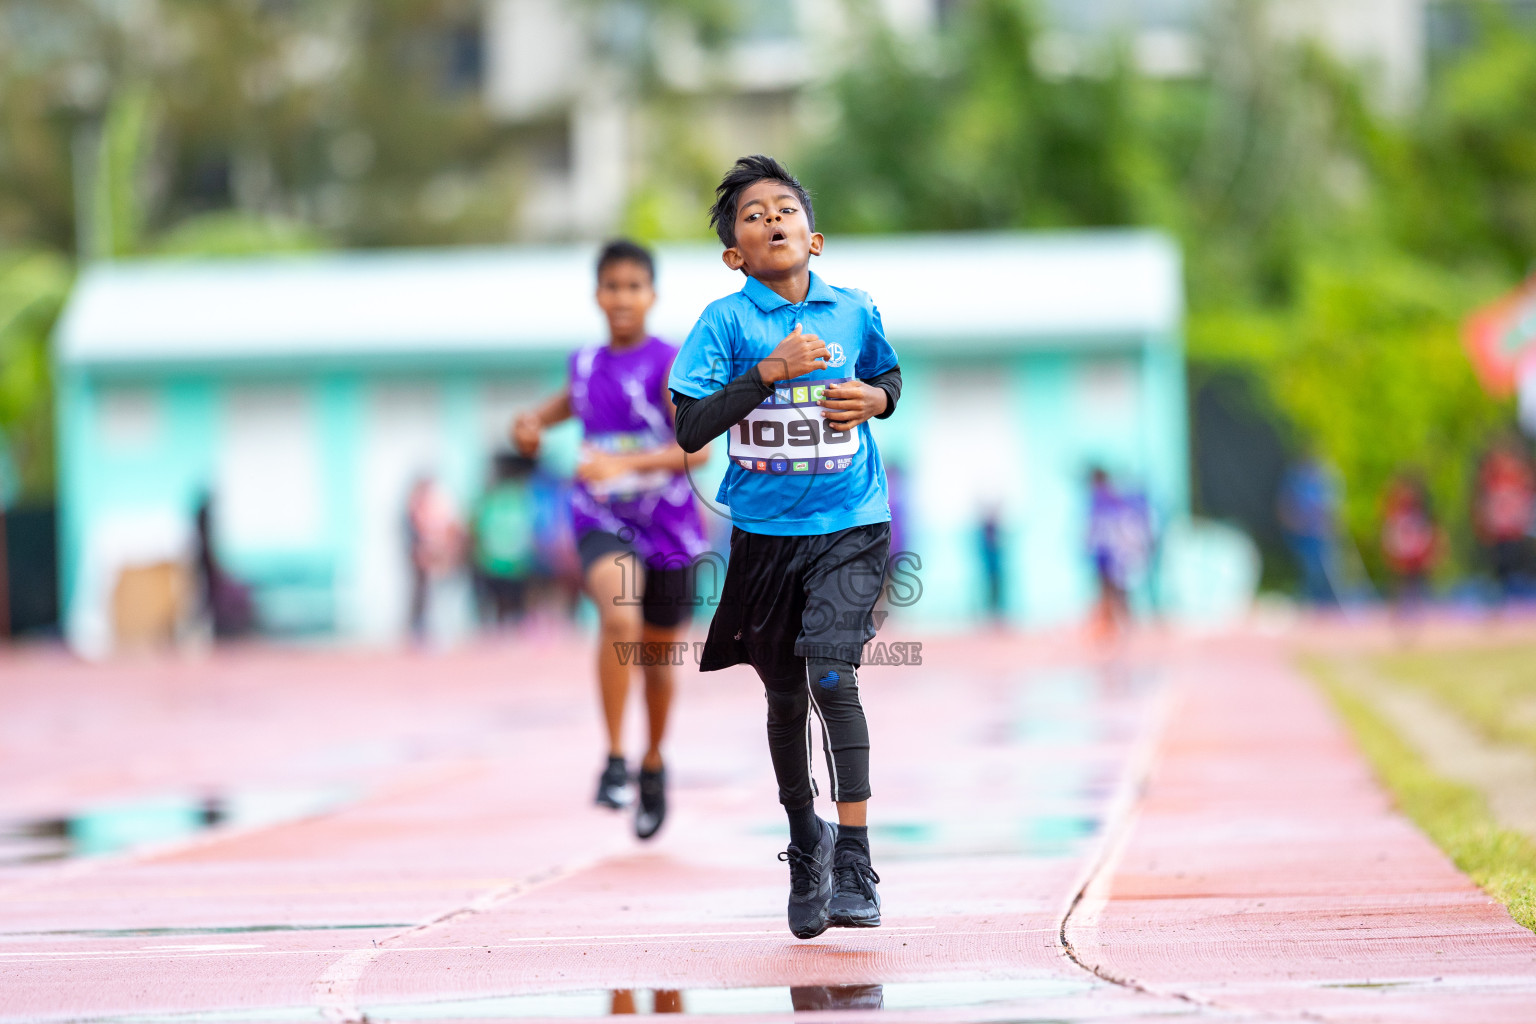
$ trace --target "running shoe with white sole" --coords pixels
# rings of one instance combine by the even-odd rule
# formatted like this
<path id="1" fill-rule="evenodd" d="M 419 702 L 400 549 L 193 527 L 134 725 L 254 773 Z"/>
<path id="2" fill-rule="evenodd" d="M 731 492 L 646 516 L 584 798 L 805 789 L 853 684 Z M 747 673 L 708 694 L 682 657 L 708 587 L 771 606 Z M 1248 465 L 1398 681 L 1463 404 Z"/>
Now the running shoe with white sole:
<path id="1" fill-rule="evenodd" d="M 621 809 L 629 805 L 633 797 L 629 781 L 629 775 L 625 760 L 621 757 L 610 756 L 606 766 L 599 779 L 595 801 L 597 805 L 615 809 Z"/>
<path id="2" fill-rule="evenodd" d="M 653 772 L 642 767 L 638 777 L 638 802 L 635 827 L 637 837 L 643 840 L 653 837 L 664 822 L 666 813 L 666 779 L 664 767 Z"/>

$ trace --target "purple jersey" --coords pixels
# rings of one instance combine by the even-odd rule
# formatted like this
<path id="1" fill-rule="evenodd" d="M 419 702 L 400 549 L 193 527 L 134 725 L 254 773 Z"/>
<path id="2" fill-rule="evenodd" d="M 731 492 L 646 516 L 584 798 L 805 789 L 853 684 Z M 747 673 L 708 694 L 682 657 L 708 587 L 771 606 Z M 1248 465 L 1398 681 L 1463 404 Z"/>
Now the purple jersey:
<path id="1" fill-rule="evenodd" d="M 1146 565 L 1151 545 L 1151 520 L 1146 498 L 1138 494 L 1121 494 L 1108 487 L 1094 487 L 1091 492 L 1089 514 L 1089 548 L 1098 572 L 1118 586 L 1127 587 Z"/>
<path id="2" fill-rule="evenodd" d="M 672 420 L 661 396 L 677 349 L 654 335 L 634 348 L 617 351 L 606 345 L 588 346 L 571 356 L 569 389 L 572 412 L 583 423 L 586 445 L 608 453 L 650 452 L 675 442 Z M 610 532 L 630 541 L 649 566 L 681 565 L 707 548 L 690 481 L 681 473 L 658 470 L 623 475 L 594 483 L 577 480 L 572 491 L 573 526 L 577 538 L 594 529 Z"/>

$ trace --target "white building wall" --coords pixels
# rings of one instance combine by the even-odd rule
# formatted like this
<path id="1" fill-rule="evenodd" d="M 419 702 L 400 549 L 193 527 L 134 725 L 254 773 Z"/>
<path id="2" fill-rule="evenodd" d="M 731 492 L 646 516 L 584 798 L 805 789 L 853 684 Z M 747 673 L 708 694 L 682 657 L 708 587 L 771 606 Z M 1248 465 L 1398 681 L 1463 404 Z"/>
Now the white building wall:
<path id="1" fill-rule="evenodd" d="M 556 0 L 488 0 L 484 28 L 484 44 L 486 52 L 485 101 L 492 114 L 510 120 L 526 119 L 555 111 L 574 97 L 579 79 L 587 63 L 586 40 L 574 5 Z"/>
<path id="2" fill-rule="evenodd" d="M 586 87 L 570 112 L 571 164 L 571 225 L 577 235 L 595 238 L 609 231 L 621 217 L 629 183 L 628 127 L 632 114 L 630 106 L 614 83 L 602 81 L 601 76 Z"/>
<path id="3" fill-rule="evenodd" d="M 1283 36 L 1316 38 L 1340 58 L 1362 69 L 1370 77 L 1377 101 L 1390 110 L 1405 110 L 1415 100 L 1422 85 L 1425 59 L 1425 0 L 1271 0 L 1267 11 L 1275 31 Z"/>

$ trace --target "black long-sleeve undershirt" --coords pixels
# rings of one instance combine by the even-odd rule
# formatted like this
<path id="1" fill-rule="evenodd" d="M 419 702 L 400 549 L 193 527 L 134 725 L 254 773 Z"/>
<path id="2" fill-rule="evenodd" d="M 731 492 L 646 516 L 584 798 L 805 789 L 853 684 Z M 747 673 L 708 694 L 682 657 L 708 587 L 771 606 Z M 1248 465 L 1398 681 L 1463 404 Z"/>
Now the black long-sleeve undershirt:
<path id="1" fill-rule="evenodd" d="M 764 383 L 756 365 L 726 384 L 723 388 L 701 399 L 681 394 L 674 389 L 671 393 L 676 410 L 675 431 L 678 444 L 688 453 L 697 452 L 710 441 L 724 433 L 746 416 L 774 391 L 774 386 Z M 881 388 L 887 394 L 887 408 L 875 418 L 886 419 L 894 412 L 902 389 L 901 369 L 897 366 L 877 376 L 860 379 L 869 385 Z"/>

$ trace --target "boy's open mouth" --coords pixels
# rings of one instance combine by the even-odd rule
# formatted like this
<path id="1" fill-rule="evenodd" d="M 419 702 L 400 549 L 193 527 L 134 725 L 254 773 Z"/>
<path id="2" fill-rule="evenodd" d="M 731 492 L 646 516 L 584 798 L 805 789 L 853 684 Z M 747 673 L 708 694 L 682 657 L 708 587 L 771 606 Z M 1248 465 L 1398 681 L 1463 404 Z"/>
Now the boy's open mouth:
<path id="1" fill-rule="evenodd" d="M 786 240 L 787 238 L 786 234 L 781 230 L 775 230 L 772 234 L 770 240 L 772 242 L 781 242 Z"/>

